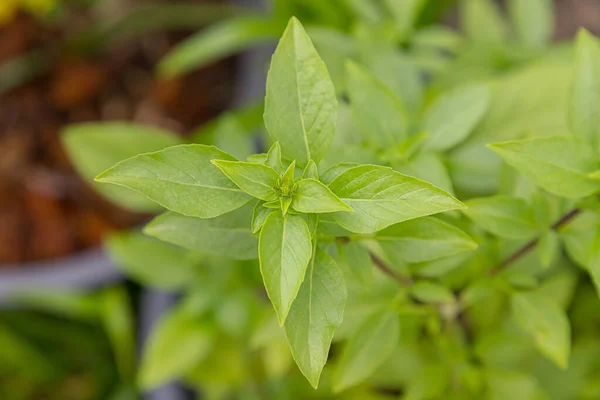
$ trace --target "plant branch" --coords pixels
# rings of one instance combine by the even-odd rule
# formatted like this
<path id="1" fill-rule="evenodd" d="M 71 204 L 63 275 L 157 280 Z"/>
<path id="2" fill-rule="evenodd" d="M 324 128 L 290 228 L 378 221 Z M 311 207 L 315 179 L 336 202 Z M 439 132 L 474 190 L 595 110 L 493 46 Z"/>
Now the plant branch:
<path id="1" fill-rule="evenodd" d="M 390 267 L 380 258 L 375 254 L 373 252 L 369 252 L 370 257 L 374 265 L 381 271 L 396 281 L 402 286 L 411 286 L 414 282 L 411 277 L 400 275 Z"/>
<path id="2" fill-rule="evenodd" d="M 522 257 L 526 255 L 534 249 L 537 245 L 539 241 L 539 238 L 535 238 L 527 243 L 509 256 L 509 257 L 505 259 L 490 269 L 488 273 L 491 275 L 496 275 L 518 260 Z M 566 214 L 554 223 L 551 227 L 552 230 L 557 230 L 572 220 L 582 212 L 582 209 L 575 208 Z"/>

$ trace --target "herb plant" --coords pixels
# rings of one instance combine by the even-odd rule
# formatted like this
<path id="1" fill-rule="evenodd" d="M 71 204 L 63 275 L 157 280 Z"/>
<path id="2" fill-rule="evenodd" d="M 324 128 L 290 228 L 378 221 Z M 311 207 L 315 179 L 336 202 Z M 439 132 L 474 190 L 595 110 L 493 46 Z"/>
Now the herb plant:
<path id="1" fill-rule="evenodd" d="M 477 80 L 443 91 L 416 81 L 417 92 L 372 70 L 366 58 L 344 63 L 344 86 L 336 85 L 299 21 L 291 19 L 272 58 L 267 81 L 264 122 L 272 143 L 267 153 L 250 155 L 239 134 L 255 124 L 255 110 L 245 110 L 240 119 L 227 115 L 206 129 L 217 142 L 223 137 L 240 139 L 220 142 L 237 157 L 207 144 L 178 144 L 127 158 L 99 175 L 95 180 L 125 187 L 115 198 L 126 204 L 130 194 L 168 209 L 138 233 L 122 233 L 110 239 L 107 249 L 134 278 L 154 286 L 185 291 L 184 301 L 160 323 L 145 351 L 137 379 L 144 390 L 179 377 L 214 399 L 233 395 L 241 398 L 442 399 L 597 399 L 600 304 L 596 290 L 600 278 L 598 266 L 598 122 L 600 46 L 597 39 L 583 30 L 577 40 L 575 62 L 549 60 L 493 81 Z M 543 78 L 553 87 L 552 72 L 575 69 L 572 80 L 550 106 L 519 91 L 508 98 L 501 88 L 537 88 L 531 81 Z M 78 126 L 65 135 L 71 153 L 101 154 L 111 146 L 84 146 L 90 126 Z M 291 358 L 313 388 L 309 391 L 290 368 Z M 112 146 L 128 137 L 130 126 L 121 125 Z M 170 135 L 149 130 L 145 146 Z M 96 167 L 88 156 L 76 163 L 88 166 L 88 177 Z M 532 44 L 548 34 L 529 32 L 525 35 Z M 117 146 L 120 150 L 133 151 L 135 146 Z M 89 135 L 101 143 L 107 138 Z M 261 280 L 265 290 L 255 290 Z"/>

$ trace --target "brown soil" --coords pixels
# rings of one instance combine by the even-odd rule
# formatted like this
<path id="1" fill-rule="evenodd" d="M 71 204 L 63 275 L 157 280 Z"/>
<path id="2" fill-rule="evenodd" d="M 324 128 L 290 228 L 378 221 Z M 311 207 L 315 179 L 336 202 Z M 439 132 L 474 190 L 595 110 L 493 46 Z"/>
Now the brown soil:
<path id="1" fill-rule="evenodd" d="M 89 186 L 76 175 L 59 141 L 60 129 L 71 123 L 91 121 L 126 120 L 168 128 L 182 134 L 210 119 L 227 107 L 232 94 L 234 71 L 234 60 L 225 61 L 176 81 L 159 81 L 152 75 L 153 66 L 185 33 L 155 34 L 114 46 L 95 57 L 77 58 L 60 53 L 47 74 L 0 97 L 0 268 L 10 265 L 22 265 L 30 261 L 58 258 L 97 245 L 108 231 L 128 227 L 141 221 L 144 217 L 119 209 L 98 197 Z M 9 25 L 0 28 L 0 64 L 13 57 L 32 49 L 53 47 L 66 33 L 42 25 L 29 16 L 21 15 Z"/>

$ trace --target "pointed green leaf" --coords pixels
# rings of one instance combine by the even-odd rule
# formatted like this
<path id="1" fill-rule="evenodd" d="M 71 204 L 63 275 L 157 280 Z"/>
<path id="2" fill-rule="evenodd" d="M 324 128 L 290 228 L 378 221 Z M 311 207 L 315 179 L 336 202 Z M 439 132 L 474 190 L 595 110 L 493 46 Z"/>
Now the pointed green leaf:
<path id="1" fill-rule="evenodd" d="M 524 200 L 507 196 L 495 196 L 491 197 L 470 200 L 466 203 L 468 208 L 462 211 L 480 227 L 491 233 L 505 238 L 514 239 L 527 239 L 537 234 L 538 229 L 533 211 Z"/>
<path id="2" fill-rule="evenodd" d="M 512 305 L 513 313 L 518 323 L 522 329 L 533 337 L 536 346 L 543 354 L 554 362 L 559 368 L 567 369 L 570 354 L 571 342 L 571 330 L 568 318 L 555 302 L 538 292 L 527 292 L 525 293 L 517 293 L 512 296 Z"/>
<path id="3" fill-rule="evenodd" d="M 598 143 L 598 138 L 600 123 L 600 44 L 597 39 L 587 31 L 582 29 L 577 36 L 575 67 L 573 82 L 569 104 L 569 120 L 571 129 L 573 133 L 587 139 L 595 147 Z"/>
<path id="4" fill-rule="evenodd" d="M 399 98 L 388 88 L 370 73 L 355 63 L 347 62 L 348 90 L 354 116 L 361 127 L 365 138 L 382 148 L 399 144 L 407 137 L 408 120 L 404 106 Z"/>
<path id="5" fill-rule="evenodd" d="M 549 266 L 559 253 L 560 249 L 560 242 L 558 234 L 555 231 L 551 230 L 546 232 L 540 237 L 537 248 L 539 258 L 541 263 L 545 266 Z"/>
<path id="6" fill-rule="evenodd" d="M 286 215 L 292 202 L 292 198 L 288 197 L 287 198 L 283 197 L 282 196 L 279 200 L 281 210 L 284 216 Z"/>
<path id="7" fill-rule="evenodd" d="M 264 224 L 268 215 L 273 212 L 272 208 L 265 207 L 263 202 L 258 202 L 254 208 L 253 213 L 251 225 L 252 229 L 252 233 L 255 234 L 259 232 Z"/>
<path id="8" fill-rule="evenodd" d="M 461 24 L 464 31 L 470 40 L 479 44 L 488 45 L 496 45 L 500 44 L 507 38 L 508 32 L 507 24 L 502 15 L 496 3 L 492 0 L 464 0 L 462 4 L 461 17 Z"/>
<path id="9" fill-rule="evenodd" d="M 266 158 L 265 164 L 269 166 L 273 169 L 279 174 L 281 174 L 284 172 L 284 168 L 282 162 L 281 147 L 279 143 L 275 142 L 271 147 L 268 152 Z"/>
<path id="10" fill-rule="evenodd" d="M 509 9 L 511 17 L 520 39 L 525 45 L 536 48 L 542 47 L 551 41 L 554 32 L 554 20 L 555 18 L 552 0 L 511 0 L 509 3 Z"/>
<path id="11" fill-rule="evenodd" d="M 376 233 L 375 238 L 385 252 L 409 263 L 418 263 L 437 259 L 476 249 L 477 245 L 469 236 L 459 229 L 436 218 L 428 217 L 404 222 L 393 225 Z"/>
<path id="12" fill-rule="evenodd" d="M 454 296 L 452 292 L 447 288 L 439 283 L 427 282 L 416 282 L 410 289 L 411 294 L 417 299 L 423 302 L 430 303 L 450 303 L 454 301 Z"/>
<path id="13" fill-rule="evenodd" d="M 489 145 L 489 147 L 501 156 L 506 162 L 542 188 L 561 197 L 574 198 L 586 197 L 600 190 L 600 182 L 586 175 L 598 169 L 598 158 L 592 147 L 584 140 L 576 136 L 566 135 L 506 142 Z"/>
<path id="14" fill-rule="evenodd" d="M 268 216 L 261 231 L 259 242 L 259 256 L 261 272 L 267 293 L 276 311 L 280 325 L 284 323 L 293 302 L 304 279 L 305 272 L 312 255 L 311 235 L 306 222 L 301 216 L 289 215 L 284 216 L 279 212 L 275 211 Z"/>
<path id="15" fill-rule="evenodd" d="M 92 182 L 97 175 L 119 162 L 142 153 L 160 150 L 182 143 L 176 135 L 160 129 L 127 123 L 86 123 L 82 124 L 71 125 L 62 132 L 61 139 L 71 161 L 79 174 L 100 193 L 108 199 L 122 207 L 133 210 L 146 212 L 160 210 L 161 207 L 144 196 L 129 189 L 112 185 L 106 185 Z"/>
<path id="16" fill-rule="evenodd" d="M 340 264 L 344 264 L 353 275 L 367 288 L 371 287 L 373 279 L 373 266 L 369 252 L 364 246 L 357 242 L 353 241 L 339 248 L 339 256 Z"/>
<path id="17" fill-rule="evenodd" d="M 96 181 L 111 183 L 133 189 L 166 208 L 181 214 L 202 218 L 212 218 L 232 211 L 249 202 L 252 198 L 234 185 L 210 160 L 216 159 L 236 161 L 233 157 L 212 146 L 191 144 L 171 147 L 158 152 L 141 154 L 123 161 L 97 176 Z"/>
<path id="18" fill-rule="evenodd" d="M 316 390 L 322 370 L 327 361 L 329 350 L 335 329 L 341 324 L 347 295 L 343 274 L 331 256 L 317 247 L 303 283 L 297 297 L 293 303 L 285 323 L 285 330 L 293 356 L 300 370 Z"/>
<path id="19" fill-rule="evenodd" d="M 376 370 L 381 365 L 389 358 L 399 341 L 400 329 L 398 316 L 393 312 L 385 312 L 374 315 L 368 319 L 355 333 L 351 338 L 344 349 L 335 373 L 333 385 L 335 391 L 338 392 L 360 383 L 371 376 Z"/>
<path id="20" fill-rule="evenodd" d="M 359 166 L 360 164 L 353 162 L 347 162 L 343 163 L 337 164 L 328 168 L 322 175 L 320 181 L 328 185 L 343 172 L 351 168 Z"/>
<path id="21" fill-rule="evenodd" d="M 469 85 L 455 89 L 450 92 L 439 97 L 427 110 L 424 119 L 422 128 L 431 135 L 425 145 L 426 149 L 434 151 L 443 151 L 448 150 L 465 140 L 481 120 L 489 107 L 491 98 L 488 88 L 483 85 Z"/>
<path id="22" fill-rule="evenodd" d="M 273 168 L 262 164 L 236 161 L 213 160 L 212 163 L 218 167 L 224 174 L 242 190 L 252 196 L 265 201 L 273 201 L 277 199 L 278 195 L 275 189 L 279 175 Z"/>
<path id="23" fill-rule="evenodd" d="M 153 220 L 144 228 L 144 233 L 170 243 L 206 254 L 241 260 L 257 258 L 257 238 L 253 236 L 250 228 L 252 211 L 252 205 L 249 204 L 230 213 L 211 219 L 202 219 L 185 216 L 171 212 L 164 213 Z"/>
<path id="24" fill-rule="evenodd" d="M 313 160 L 310 160 L 303 172 L 301 178 L 306 179 L 310 178 L 318 180 L 319 179 L 318 168 L 316 164 Z"/>
<path id="25" fill-rule="evenodd" d="M 338 213 L 332 214 L 334 220 L 344 228 L 357 233 L 372 233 L 397 223 L 416 218 L 464 207 L 462 203 L 446 192 L 426 182 L 400 174 L 390 168 L 370 165 L 365 165 L 351 168 L 343 172 L 329 184 L 329 188 L 345 203 L 354 209 L 354 213 Z"/>
<path id="26" fill-rule="evenodd" d="M 296 193 L 293 197 L 291 207 L 298 212 L 305 213 L 326 213 L 342 211 L 349 212 L 353 212 L 352 208 L 347 205 L 334 194 L 333 194 L 329 188 L 322 183 L 314 179 L 303 179 L 298 182 Z"/>
<path id="27" fill-rule="evenodd" d="M 427 152 L 421 152 L 411 158 L 409 162 L 395 165 L 393 165 L 394 169 L 403 174 L 411 176 L 429 182 L 438 187 L 452 194 L 453 194 L 453 186 L 449 171 L 440 154 Z"/>
<path id="28" fill-rule="evenodd" d="M 314 48 L 305 30 L 296 18 L 292 17 L 283 35 L 273 56 L 267 79 L 265 111 L 264 120 L 268 131 L 272 137 L 280 143 L 284 158 L 297 160 L 298 164 L 303 168 L 311 158 L 319 162 L 326 153 L 334 135 L 337 118 L 337 101 L 334 88 L 325 65 Z"/>

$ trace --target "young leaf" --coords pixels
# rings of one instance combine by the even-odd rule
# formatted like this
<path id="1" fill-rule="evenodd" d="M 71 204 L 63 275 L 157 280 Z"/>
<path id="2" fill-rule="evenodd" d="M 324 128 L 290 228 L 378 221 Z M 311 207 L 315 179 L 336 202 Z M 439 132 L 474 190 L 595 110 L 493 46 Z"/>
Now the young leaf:
<path id="1" fill-rule="evenodd" d="M 284 217 L 286 215 L 292 202 L 292 198 L 290 197 L 281 197 L 279 198 L 280 206 L 281 210 Z"/>
<path id="2" fill-rule="evenodd" d="M 557 233 L 553 230 L 549 230 L 543 234 L 540 238 L 537 248 L 540 261 L 544 266 L 549 266 L 559 253 L 560 247 L 560 241 Z"/>
<path id="3" fill-rule="evenodd" d="M 416 282 L 410 289 L 411 294 L 417 299 L 423 302 L 430 303 L 449 303 L 454 301 L 454 296 L 450 290 L 444 286 L 440 284 L 431 282 Z"/>
<path id="4" fill-rule="evenodd" d="M 337 164 L 330 167 L 321 175 L 320 181 L 328 185 L 343 172 L 351 168 L 359 166 L 360 164 L 352 162 L 344 162 L 346 163 Z"/>
<path id="5" fill-rule="evenodd" d="M 275 189 L 279 175 L 273 168 L 262 164 L 236 161 L 213 160 L 212 163 L 218 167 L 224 174 L 242 190 L 252 196 L 260 199 L 264 201 L 274 201 L 279 197 Z"/>
<path id="6" fill-rule="evenodd" d="M 354 116 L 363 129 L 365 138 L 372 141 L 381 148 L 396 145 L 403 141 L 407 137 L 408 120 L 404 106 L 398 97 L 380 81 L 354 62 L 347 62 L 348 90 Z"/>
<path id="7" fill-rule="evenodd" d="M 311 178 L 317 180 L 319 179 L 318 168 L 316 164 L 313 160 L 310 160 L 303 172 L 301 177 L 304 179 L 308 179 Z"/>
<path id="8" fill-rule="evenodd" d="M 265 164 L 275 170 L 279 175 L 285 172 L 282 162 L 281 147 L 279 143 L 275 142 L 271 147 L 268 152 L 266 156 Z"/>
<path id="9" fill-rule="evenodd" d="M 296 18 L 292 16 L 273 56 L 267 79 L 265 111 L 264 120 L 268 131 L 272 137 L 280 143 L 283 156 L 289 159 L 295 159 L 302 168 L 311 160 L 320 161 L 326 153 L 334 135 L 337 118 L 337 101 L 334 88 L 324 63 L 318 55 L 302 25 Z"/>
<path id="10" fill-rule="evenodd" d="M 71 161 L 79 174 L 90 184 L 97 175 L 118 162 L 142 153 L 161 150 L 181 143 L 177 136 L 171 133 L 160 129 L 133 124 L 123 123 L 84 123 L 70 126 L 63 131 L 61 139 Z M 161 207 L 144 196 L 129 189 L 112 185 L 104 185 L 96 183 L 92 186 L 100 193 L 111 201 L 125 208 L 144 212 L 161 210 Z"/>
<path id="11" fill-rule="evenodd" d="M 195 277 L 195 263 L 185 250 L 135 232 L 124 232 L 111 235 L 105 243 L 105 247 L 116 265 L 135 281 L 143 284 L 157 287 L 163 289 L 180 289 L 192 282 Z"/>
<path id="12" fill-rule="evenodd" d="M 407 0 L 403 1 L 385 0 L 385 5 L 387 6 L 395 20 L 397 29 L 403 38 L 414 30 L 419 15 L 427 3 L 425 0 Z"/>
<path id="13" fill-rule="evenodd" d="M 399 319 L 395 312 L 386 311 L 375 315 L 368 319 L 355 333 L 346 345 L 336 370 L 333 383 L 334 391 L 338 392 L 360 383 L 371 376 L 379 366 L 383 364 L 389 357 L 398 344 L 400 332 Z"/>
<path id="14" fill-rule="evenodd" d="M 368 250 L 361 244 L 353 241 L 339 248 L 339 255 L 340 263 L 343 263 L 365 287 L 370 288 L 373 280 L 373 265 Z"/>
<path id="15" fill-rule="evenodd" d="M 584 137 L 595 147 L 598 142 L 598 138 L 600 123 L 600 45 L 597 39 L 586 30 L 582 29 L 577 36 L 574 77 L 569 104 L 569 120 L 571 129 L 574 134 Z"/>
<path id="16" fill-rule="evenodd" d="M 517 293 L 512 296 L 512 307 L 514 315 L 521 328 L 533 337 L 536 346 L 543 354 L 554 362 L 559 367 L 565 369 L 567 368 L 570 353 L 571 341 L 571 330 L 568 318 L 555 302 L 540 293 L 534 292 L 529 292 L 525 293 Z"/>
<path id="17" fill-rule="evenodd" d="M 515 239 L 527 239 L 537 234 L 538 229 L 533 211 L 524 200 L 507 196 L 496 196 L 471 200 L 466 203 L 468 208 L 462 211 L 480 227 L 491 233 L 504 238 Z"/>
<path id="18" fill-rule="evenodd" d="M 158 326 L 152 331 L 141 362 L 138 379 L 140 387 L 147 390 L 155 388 L 170 380 L 178 377 L 207 357 L 213 346 L 215 338 L 215 330 L 211 325 L 196 314 L 188 312 L 183 306 L 160 319 Z"/>
<path id="19" fill-rule="evenodd" d="M 233 157 L 212 146 L 191 144 L 171 147 L 154 153 L 141 154 L 120 162 L 96 177 L 96 181 L 112 183 L 130 188 L 146 196 L 150 199 L 170 210 L 185 215 L 203 218 L 212 218 L 232 211 L 249 202 L 252 198 L 234 185 L 211 161 L 215 159 L 236 161 Z"/>
<path id="20" fill-rule="evenodd" d="M 521 41 L 526 45 L 535 48 L 543 47 L 549 43 L 552 38 L 554 27 L 554 13 L 552 0 L 511 0 L 509 3 L 509 11 L 514 24 Z"/>
<path id="21" fill-rule="evenodd" d="M 241 208 L 225 215 L 210 219 L 202 219 L 185 216 L 171 212 L 164 213 L 151 221 L 144 229 L 145 234 L 179 246 L 206 254 L 241 260 L 257 258 L 257 238 L 253 235 L 250 227 L 251 221 L 252 205 L 249 204 Z"/>
<path id="22" fill-rule="evenodd" d="M 464 0 L 461 12 L 461 24 L 464 31 L 471 40 L 477 43 L 485 45 L 496 45 L 501 43 L 506 39 L 508 32 L 506 22 L 500 12 L 497 5 L 491 0 Z"/>
<path id="23" fill-rule="evenodd" d="M 423 123 L 423 129 L 431 135 L 425 146 L 426 150 L 437 151 L 443 151 L 448 150 L 460 143 L 471 133 L 485 114 L 490 104 L 491 96 L 488 88 L 483 85 L 469 85 L 452 90 L 450 93 L 441 96 L 427 109 Z"/>
<path id="24" fill-rule="evenodd" d="M 425 152 L 420 152 L 405 163 L 394 164 L 392 168 L 403 174 L 415 177 L 431 183 L 436 186 L 452 194 L 453 194 L 453 184 L 447 167 L 441 155 L 437 153 Z"/>
<path id="25" fill-rule="evenodd" d="M 591 146 L 584 140 L 576 136 L 570 136 L 566 135 L 506 142 L 489 145 L 489 147 L 501 156 L 506 162 L 542 188 L 558 196 L 570 198 L 586 197 L 600 190 L 600 181 L 587 176 L 598 168 L 597 155 Z"/>
<path id="26" fill-rule="evenodd" d="M 464 208 L 462 203 L 446 192 L 426 182 L 400 174 L 390 168 L 370 165 L 364 165 L 345 170 L 329 184 L 329 188 L 345 203 L 354 209 L 354 213 L 338 213 L 332 214 L 334 220 L 344 228 L 357 233 L 372 233 L 397 223 L 420 217 L 455 209 Z"/>
<path id="27" fill-rule="evenodd" d="M 477 244 L 466 234 L 457 228 L 436 218 L 428 217 L 404 222 L 389 227 L 376 233 L 375 238 L 387 254 L 391 253 L 408 263 L 416 263 L 428 261 L 450 256 L 477 248 Z"/>
<path id="28" fill-rule="evenodd" d="M 314 179 L 303 179 L 298 182 L 296 194 L 293 197 L 291 207 L 296 211 L 302 213 L 326 213 L 342 211 L 349 212 L 353 212 L 353 209 L 340 200 L 336 195 L 332 193 L 330 189 L 322 183 Z"/>
<path id="29" fill-rule="evenodd" d="M 304 279 L 305 272 L 312 255 L 311 235 L 307 224 L 301 216 L 289 215 L 284 216 L 279 212 L 275 211 L 268 216 L 262 228 L 259 240 L 259 252 L 260 268 L 267 293 L 275 309 L 280 326 L 284 323 L 293 302 Z"/>
<path id="30" fill-rule="evenodd" d="M 259 232 L 264 224 L 268 216 L 273 210 L 272 208 L 264 207 L 264 202 L 258 202 L 254 208 L 253 213 L 251 225 L 252 229 L 252 233 L 255 234 Z"/>
<path id="31" fill-rule="evenodd" d="M 285 330 L 293 356 L 300 370 L 316 390 L 322 370 L 327 361 L 330 346 L 335 330 L 342 322 L 347 293 L 342 273 L 332 257 L 324 251 L 317 247 L 307 271 L 305 279 L 285 321 Z"/>

